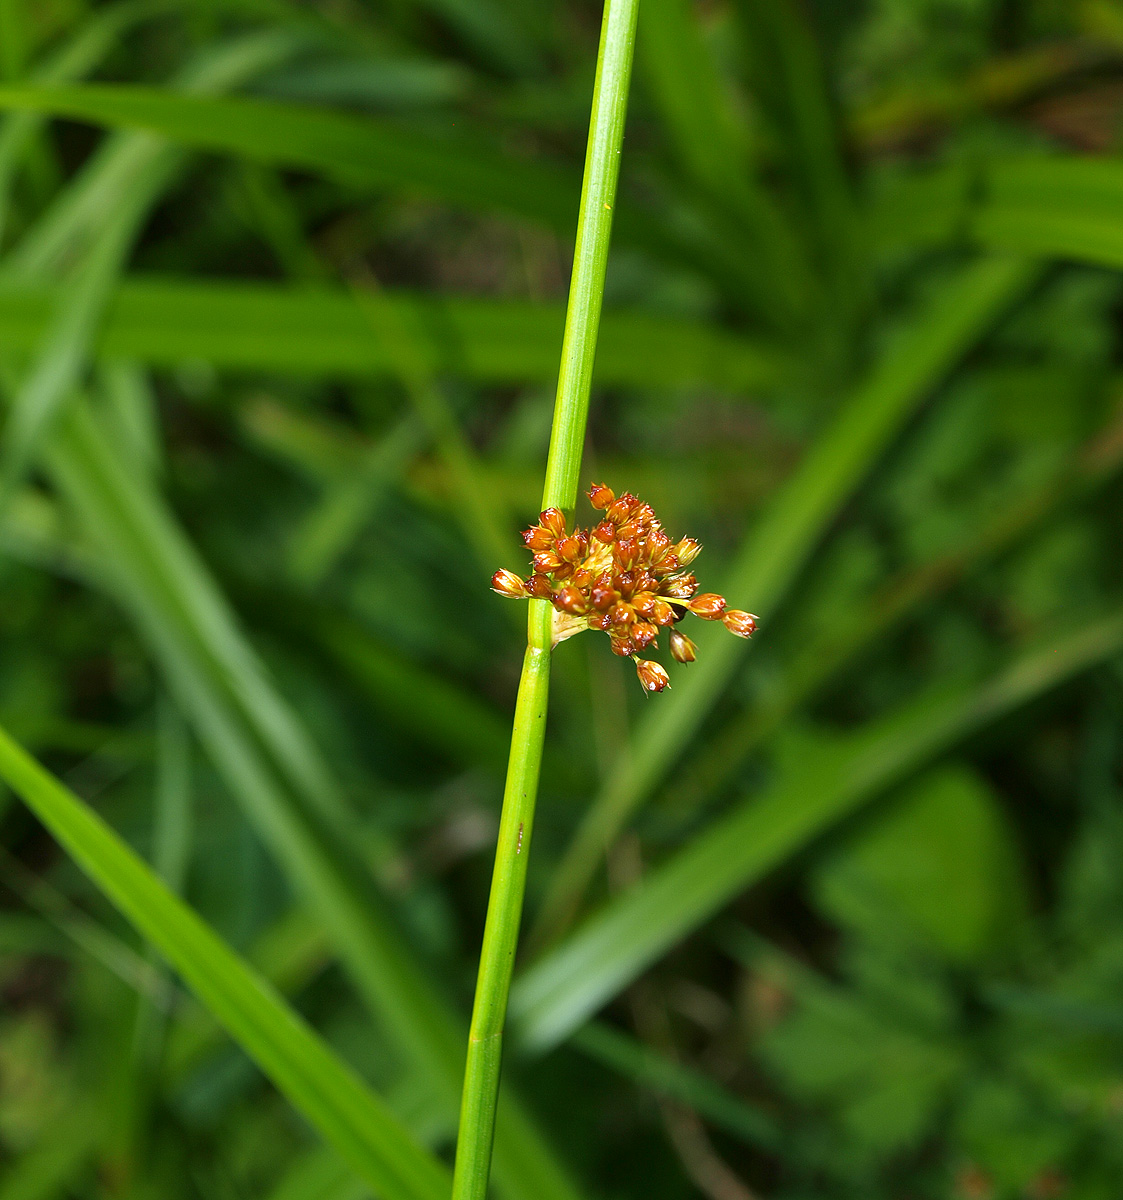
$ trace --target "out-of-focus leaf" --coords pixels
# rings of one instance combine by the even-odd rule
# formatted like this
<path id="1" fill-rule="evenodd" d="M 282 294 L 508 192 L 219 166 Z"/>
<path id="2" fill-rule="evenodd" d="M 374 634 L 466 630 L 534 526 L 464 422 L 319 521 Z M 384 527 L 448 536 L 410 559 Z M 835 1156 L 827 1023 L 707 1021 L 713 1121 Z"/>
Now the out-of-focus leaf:
<path id="1" fill-rule="evenodd" d="M 163 367 L 201 359 L 217 367 L 360 377 L 391 374 L 394 369 L 387 348 L 371 335 L 370 326 L 354 299 L 343 292 L 242 283 L 197 282 L 148 278 L 125 281 L 108 305 L 96 353 Z M 555 378 L 564 320 L 563 306 L 487 299 L 440 298 L 390 293 L 390 299 L 432 371 L 455 370 L 460 376 L 486 383 L 550 382 Z M 637 312 L 608 312 L 602 319 L 595 375 L 601 385 L 675 385 L 704 383 L 732 390 L 767 388 L 779 378 L 785 361 L 774 349 L 696 321 Z M 58 291 L 34 285 L 0 285 L 0 335 L 12 352 L 26 353 L 39 343 Z"/>
<path id="2" fill-rule="evenodd" d="M 1007 825 L 989 789 L 976 775 L 963 768 L 948 767 L 920 779 L 877 820 L 832 856 L 816 875 L 815 888 L 819 903 L 835 920 L 875 938 L 887 922 L 906 937 L 956 962 L 972 962 L 989 953 L 1003 938 L 1009 938 L 1026 912 L 1026 886 Z"/>
<path id="3" fill-rule="evenodd" d="M 215 585 L 147 479 L 124 470 L 90 410 L 77 404 L 50 449 L 49 467 L 105 561 L 108 578 L 160 661 L 170 689 L 229 787 L 268 846 L 326 924 L 359 991 L 410 1062 L 450 1114 L 455 1112 L 463 1060 L 463 1038 L 457 1023 L 369 888 L 360 883 L 351 832 L 354 820 L 299 720 L 275 691 Z M 496 1142 L 496 1184 L 510 1196 L 568 1200 L 573 1188 L 527 1116 L 507 1097 L 501 1103 Z"/>
<path id="4" fill-rule="evenodd" d="M 715 1081 L 698 1071 L 671 1060 L 607 1024 L 592 1021 L 573 1036 L 572 1043 L 576 1049 L 613 1070 L 656 1092 L 681 1101 L 725 1131 L 750 1144 L 775 1150 L 780 1140 L 779 1129 L 768 1115 L 732 1094 Z"/>
<path id="5" fill-rule="evenodd" d="M 555 1044 L 685 935 L 712 916 L 724 904 L 840 820 L 928 761 L 935 753 L 1075 674 L 1123 651 L 1123 618 L 1113 616 L 1024 656 L 991 680 L 976 687 L 955 686 L 928 694 L 862 730 L 803 754 L 763 792 L 716 821 L 630 892 L 613 901 L 523 973 L 512 990 L 512 1013 L 524 1045 L 536 1050 Z"/>
<path id="6" fill-rule="evenodd" d="M 349 183 L 404 188 L 470 207 L 524 215 L 569 232 L 576 216 L 576 178 L 542 166 L 499 156 L 487 148 L 329 110 L 250 99 L 183 96 L 163 89 L 101 84 L 69 87 L 0 87 L 0 108 L 34 111 L 99 124 L 145 130 L 182 145 L 240 155 L 259 162 L 322 172 Z"/>
<path id="7" fill-rule="evenodd" d="M 150 942 L 155 945 L 291 1102 L 375 1189 L 390 1200 L 438 1200 L 448 1193 L 447 1170 L 416 1143 L 391 1113 L 329 1049 L 309 1027 L 188 907 L 182 903 L 102 820 L 0 730 L 0 773 L 97 885 Z"/>
<path id="8" fill-rule="evenodd" d="M 1025 155 L 969 162 L 901 178 L 892 185 L 868 214 L 872 238 L 883 249 L 915 248 L 939 243 L 974 242 L 986 248 L 1044 258 L 1058 258 L 1116 268 L 1123 266 L 1123 239 L 1117 217 L 1123 202 L 1123 164 L 1113 159 Z"/>
<path id="9" fill-rule="evenodd" d="M 763 629 L 834 518 L 910 416 L 1036 274 L 1026 262 L 999 258 L 978 263 L 950 282 L 922 312 L 851 397 L 776 494 L 749 533 L 729 569 L 722 591 L 732 604 L 752 609 L 764 618 Z M 700 631 L 698 660 L 684 680 L 637 727 L 631 752 L 621 759 L 589 809 L 553 877 L 540 915 L 541 929 L 553 932 L 572 914 L 605 849 L 628 818 L 673 765 L 741 663 L 748 647 L 719 628 Z"/>

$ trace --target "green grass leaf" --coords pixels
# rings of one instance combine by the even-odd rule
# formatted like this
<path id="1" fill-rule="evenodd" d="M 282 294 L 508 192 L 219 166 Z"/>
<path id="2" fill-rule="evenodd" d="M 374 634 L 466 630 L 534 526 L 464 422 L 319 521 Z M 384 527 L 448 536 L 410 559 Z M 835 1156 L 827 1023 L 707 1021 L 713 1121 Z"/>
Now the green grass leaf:
<path id="1" fill-rule="evenodd" d="M 948 283 L 920 313 L 851 397 L 771 500 L 743 542 L 721 589 L 732 605 L 750 609 L 763 617 L 763 630 L 833 520 L 909 418 L 1035 275 L 1035 268 L 1021 260 L 995 258 L 974 265 Z M 684 680 L 639 722 L 630 754 L 622 758 L 589 809 L 553 877 L 539 917 L 539 932 L 553 933 L 571 916 L 607 845 L 680 756 L 745 657 L 748 646 L 719 628 L 700 630 L 698 659 Z"/>
<path id="2" fill-rule="evenodd" d="M 499 155 L 486 147 L 466 145 L 464 139 L 442 139 L 417 130 L 324 109 L 245 98 L 185 96 L 166 90 L 135 85 L 0 87 L 0 108 L 33 111 L 95 124 L 143 130 L 191 148 L 238 155 L 254 161 L 327 174 L 346 183 L 406 189 L 472 208 L 502 211 L 531 218 L 568 232 L 576 218 L 576 178 L 560 171 Z"/>
<path id="3" fill-rule="evenodd" d="M 364 869 L 354 858 L 354 816 L 340 798 L 331 776 L 294 713 L 278 695 L 212 579 L 143 474 L 128 469 L 93 413 L 83 404 L 75 404 L 49 450 L 48 466 L 97 552 L 110 583 L 162 668 L 168 687 L 235 798 L 292 883 L 324 922 L 358 991 L 407 1060 L 452 1114 L 455 1108 L 463 1060 L 463 1035 L 456 1019 L 416 961 L 378 897 L 360 881 Z M 526 1200 L 570 1200 L 575 1192 L 536 1129 L 510 1096 L 502 1104 L 496 1144 L 497 1183 L 505 1195 Z"/>
<path id="4" fill-rule="evenodd" d="M 190 360 L 205 360 L 220 369 L 255 370 L 352 377 L 393 374 L 393 358 L 375 336 L 355 299 L 343 291 L 236 282 L 222 283 L 148 277 L 125 279 L 109 303 L 94 352 L 107 358 L 125 358 L 156 367 L 173 367 Z M 564 322 L 564 305 L 460 297 L 436 298 L 391 291 L 389 298 L 431 370 L 486 383 L 554 382 Z M 784 357 L 774 349 L 701 322 L 634 311 L 609 311 L 603 317 L 595 373 L 597 383 L 607 386 L 675 386 L 703 383 L 732 390 L 754 390 L 774 384 L 785 368 Z M 32 283 L 0 283 L 0 336 L 12 353 L 28 353 L 39 344 L 60 291 Z"/>
<path id="5" fill-rule="evenodd" d="M 715 822 L 631 891 L 602 910 L 525 972 L 512 989 L 511 1010 L 524 1046 L 540 1051 L 560 1041 L 655 960 L 741 892 L 842 819 L 920 767 L 950 745 L 1083 670 L 1123 651 L 1123 618 L 1115 615 L 1026 654 L 982 685 L 947 687 L 926 695 L 861 730 L 804 756 L 760 795 L 746 801 Z"/>
<path id="6" fill-rule="evenodd" d="M 391 1113 L 288 1006 L 90 809 L 0 730 L 0 773 L 86 873 L 147 940 L 156 946 L 187 984 L 290 1101 L 376 1191 L 390 1200 L 443 1200 L 449 1185 L 447 1170 L 417 1144 Z"/>

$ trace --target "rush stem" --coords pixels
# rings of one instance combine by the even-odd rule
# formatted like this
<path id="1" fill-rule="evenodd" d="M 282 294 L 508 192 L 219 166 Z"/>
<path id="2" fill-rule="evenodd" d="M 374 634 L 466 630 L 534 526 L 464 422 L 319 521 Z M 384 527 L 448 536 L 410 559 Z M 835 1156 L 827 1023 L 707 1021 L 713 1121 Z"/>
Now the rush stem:
<path id="1" fill-rule="evenodd" d="M 517 699 L 502 812 L 469 1039 L 451 1200 L 486 1200 L 501 1068 L 503 1031 L 524 898 L 526 874 L 546 724 L 554 610 L 548 601 L 529 601 L 528 640 Z M 572 510 L 576 502 L 617 182 L 635 37 L 638 0 L 607 0 L 603 18 L 569 299 L 542 506 Z"/>

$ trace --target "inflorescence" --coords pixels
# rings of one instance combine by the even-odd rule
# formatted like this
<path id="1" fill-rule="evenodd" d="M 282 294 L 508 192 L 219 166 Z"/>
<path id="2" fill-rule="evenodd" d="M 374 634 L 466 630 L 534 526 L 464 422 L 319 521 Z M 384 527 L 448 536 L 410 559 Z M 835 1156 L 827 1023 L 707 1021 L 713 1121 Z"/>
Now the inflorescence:
<path id="1" fill-rule="evenodd" d="M 748 639 L 755 630 L 757 618 L 748 612 L 728 608 L 724 597 L 713 593 L 697 594 L 698 582 L 689 568 L 702 546 L 689 536 L 673 544 L 651 507 L 628 492 L 618 497 L 605 484 L 594 484 L 587 493 L 593 507 L 605 515 L 590 531 L 576 527 L 569 533 L 564 513 L 557 507 L 541 512 L 539 522 L 522 533 L 533 556 L 533 572 L 527 580 L 502 568 L 494 574 L 491 588 L 505 597 L 550 600 L 555 610 L 553 638 L 554 645 L 589 627 L 607 632 L 614 654 L 633 657 L 641 684 L 650 693 L 669 687 L 669 677 L 662 664 L 639 658 L 640 652 L 656 647 L 660 629 L 668 629 L 671 654 L 681 664 L 696 658 L 696 645 L 675 627 L 690 612 L 704 620 L 721 621 L 732 634 Z"/>

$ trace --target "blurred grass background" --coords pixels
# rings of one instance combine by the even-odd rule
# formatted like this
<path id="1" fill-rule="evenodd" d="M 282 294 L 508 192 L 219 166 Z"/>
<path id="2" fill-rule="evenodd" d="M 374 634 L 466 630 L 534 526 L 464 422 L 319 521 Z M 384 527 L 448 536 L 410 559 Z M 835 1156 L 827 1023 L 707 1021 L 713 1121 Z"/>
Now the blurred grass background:
<path id="1" fill-rule="evenodd" d="M 763 617 L 751 647 L 717 635 L 663 696 L 647 699 L 600 638 L 577 638 L 558 649 L 528 914 L 495 1176 L 503 1200 L 708 1197 L 712 1200 L 1115 1200 L 1123 1167 L 1123 385 L 1119 341 L 1123 224 L 1123 4 L 1105 0 L 643 0 L 585 473 L 652 501 L 672 534 L 701 538 L 700 582 Z M 535 518 L 549 428 L 600 11 L 587 2 L 510 0 L 0 0 L 0 723 L 89 804 L 315 1027 L 423 1144 L 448 1162 L 522 637 L 520 611 L 487 591 L 495 567 L 526 570 L 517 531 Z M 0 1199 L 361 1200 L 368 1187 L 259 1074 L 12 794 L 3 794 L 0 863 Z"/>

